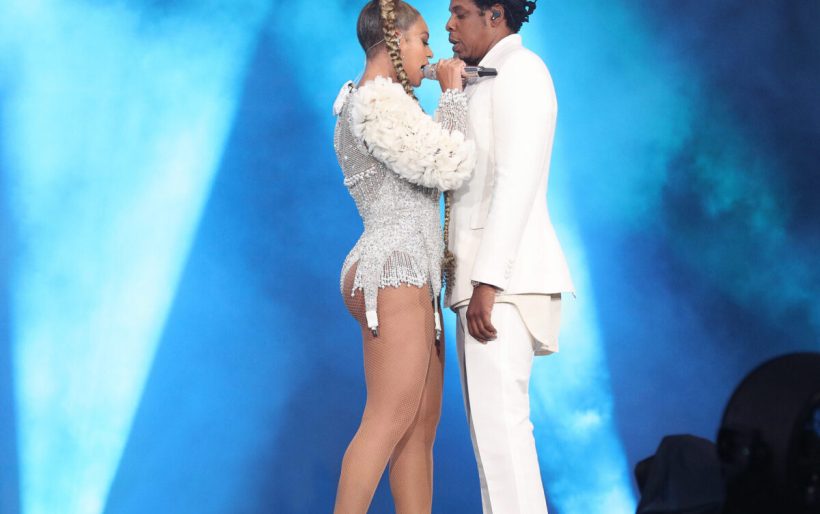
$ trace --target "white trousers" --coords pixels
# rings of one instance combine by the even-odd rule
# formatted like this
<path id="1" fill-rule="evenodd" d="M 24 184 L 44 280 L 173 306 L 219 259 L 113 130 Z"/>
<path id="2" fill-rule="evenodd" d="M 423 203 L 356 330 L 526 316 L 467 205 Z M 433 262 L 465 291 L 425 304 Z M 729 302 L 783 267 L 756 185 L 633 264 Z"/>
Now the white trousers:
<path id="1" fill-rule="evenodd" d="M 493 307 L 492 322 L 498 333 L 496 340 L 483 343 L 476 340 L 468 333 L 466 321 L 466 307 L 458 308 L 457 345 L 465 407 L 478 468 L 484 514 L 547 514 L 547 509 L 530 418 L 529 385 L 534 349 L 534 342 L 515 305 L 497 302 Z"/>

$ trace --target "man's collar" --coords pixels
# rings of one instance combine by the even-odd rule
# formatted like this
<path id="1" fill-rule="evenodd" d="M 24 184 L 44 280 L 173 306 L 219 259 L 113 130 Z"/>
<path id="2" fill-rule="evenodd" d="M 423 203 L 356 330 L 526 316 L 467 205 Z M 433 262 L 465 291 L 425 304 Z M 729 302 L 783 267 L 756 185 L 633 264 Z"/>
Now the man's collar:
<path id="1" fill-rule="evenodd" d="M 502 55 L 505 49 L 517 46 L 522 46 L 522 40 L 520 34 L 514 33 L 499 40 L 487 53 L 481 60 L 479 64 L 481 66 L 493 67 L 498 56 Z"/>

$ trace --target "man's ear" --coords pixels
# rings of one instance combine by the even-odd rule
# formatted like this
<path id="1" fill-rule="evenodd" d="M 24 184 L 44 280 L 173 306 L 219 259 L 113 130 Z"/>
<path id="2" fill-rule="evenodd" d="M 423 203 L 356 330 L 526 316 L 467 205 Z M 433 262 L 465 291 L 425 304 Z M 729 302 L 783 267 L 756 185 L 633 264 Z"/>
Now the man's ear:
<path id="1" fill-rule="evenodd" d="M 492 25 L 496 26 L 501 23 L 505 22 L 504 16 L 505 12 L 501 4 L 495 4 L 490 8 L 491 14 L 490 21 Z"/>

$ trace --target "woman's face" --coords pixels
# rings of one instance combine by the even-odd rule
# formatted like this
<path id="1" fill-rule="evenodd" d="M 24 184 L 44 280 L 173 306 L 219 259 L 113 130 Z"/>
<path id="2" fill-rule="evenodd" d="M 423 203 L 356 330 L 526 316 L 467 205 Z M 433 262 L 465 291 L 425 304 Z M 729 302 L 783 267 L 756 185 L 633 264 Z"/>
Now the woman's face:
<path id="1" fill-rule="evenodd" d="M 429 59 L 433 57 L 433 53 L 429 45 L 429 30 L 427 25 L 423 18 L 419 16 L 415 23 L 401 34 L 400 47 L 402 61 L 410 83 L 414 87 L 418 87 L 421 83 L 423 76 L 421 69 L 422 66 L 429 64 Z"/>

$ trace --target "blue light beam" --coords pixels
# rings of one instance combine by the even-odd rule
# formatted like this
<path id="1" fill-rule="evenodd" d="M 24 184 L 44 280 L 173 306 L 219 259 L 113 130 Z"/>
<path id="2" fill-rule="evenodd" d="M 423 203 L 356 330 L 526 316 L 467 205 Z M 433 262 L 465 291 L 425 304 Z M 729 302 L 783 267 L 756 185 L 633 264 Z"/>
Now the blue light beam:
<path id="1" fill-rule="evenodd" d="M 231 123 L 248 52 L 265 12 L 264 1 L 204 2 L 195 16 L 178 17 L 173 13 L 146 12 L 137 4 L 13 0 L 0 6 L 6 60 L 12 62 L 16 88 L 11 94 L 4 146 L 10 149 L 9 184 L 13 221 L 21 238 L 12 279 L 13 358 L 16 380 L 22 509 L 26 514 L 95 514 L 102 511 L 176 286 Z"/>

